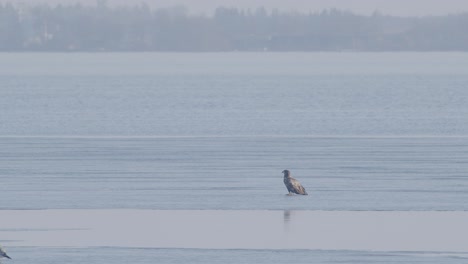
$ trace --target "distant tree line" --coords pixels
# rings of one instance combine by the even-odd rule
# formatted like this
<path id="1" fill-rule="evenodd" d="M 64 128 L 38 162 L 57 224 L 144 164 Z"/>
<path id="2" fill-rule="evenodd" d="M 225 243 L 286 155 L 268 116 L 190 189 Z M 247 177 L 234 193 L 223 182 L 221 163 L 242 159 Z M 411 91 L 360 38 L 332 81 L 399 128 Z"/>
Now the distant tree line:
<path id="1" fill-rule="evenodd" d="M 74 5 L 62 5 L 52 6 L 46 5 L 24 6 L 9 4 L 0 4 L 0 51 L 192 51 L 196 52 L 201 51 L 468 51 L 468 14 L 420 17 L 399 17 L 382 15 L 376 12 L 368 17 L 334 9 L 315 13 L 283 12 L 261 8 L 254 10 L 218 7 L 212 16 L 189 14 L 185 8 L 151 9 L 146 3 L 130 7 L 108 7 L 103 0 L 94 6 Z"/>

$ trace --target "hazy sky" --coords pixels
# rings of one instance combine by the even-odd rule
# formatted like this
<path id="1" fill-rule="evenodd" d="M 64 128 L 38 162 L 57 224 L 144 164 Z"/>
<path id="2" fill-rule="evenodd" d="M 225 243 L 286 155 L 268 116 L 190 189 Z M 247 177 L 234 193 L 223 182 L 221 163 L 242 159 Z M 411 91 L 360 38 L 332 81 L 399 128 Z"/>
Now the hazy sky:
<path id="1" fill-rule="evenodd" d="M 436 15 L 442 15 L 452 13 L 468 12 L 468 0 L 106 0 L 110 4 L 121 4 L 130 5 L 145 2 L 154 7 L 165 7 L 179 5 L 183 5 L 189 8 L 191 12 L 200 13 L 208 13 L 218 6 L 224 6 L 248 8 L 255 8 L 259 6 L 264 6 L 268 8 L 278 8 L 282 10 L 317 11 L 334 7 L 341 9 L 350 10 L 362 14 L 370 14 L 376 10 L 386 14 L 409 16 Z M 29 3 L 38 3 L 42 2 L 57 3 L 74 3 L 78 1 L 83 3 L 92 4 L 96 3 L 96 0 L 0 0 L 0 2 Z"/>

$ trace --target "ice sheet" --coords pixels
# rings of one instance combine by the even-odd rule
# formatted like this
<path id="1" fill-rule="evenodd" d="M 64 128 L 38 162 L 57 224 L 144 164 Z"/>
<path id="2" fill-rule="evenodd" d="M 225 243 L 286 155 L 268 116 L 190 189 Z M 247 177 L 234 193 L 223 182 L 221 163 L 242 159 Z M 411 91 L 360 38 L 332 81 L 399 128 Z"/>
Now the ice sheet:
<path id="1" fill-rule="evenodd" d="M 315 211 L 276 211 L 178 210 L 39 210 L 11 211 L 0 211 L 1 226 L 0 238 L 10 246 L 61 247 L 111 247 L 229 249 L 291 249 L 336 250 L 393 251 L 448 252 L 468 252 L 468 212 L 441 212 Z"/>

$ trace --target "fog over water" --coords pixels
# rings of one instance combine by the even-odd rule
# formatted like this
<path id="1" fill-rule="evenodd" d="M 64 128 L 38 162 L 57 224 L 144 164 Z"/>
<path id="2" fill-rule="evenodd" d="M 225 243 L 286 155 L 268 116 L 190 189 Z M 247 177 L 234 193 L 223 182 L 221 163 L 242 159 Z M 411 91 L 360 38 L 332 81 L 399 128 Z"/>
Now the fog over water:
<path id="1" fill-rule="evenodd" d="M 277 8 L 281 10 L 289 11 L 293 10 L 300 11 L 310 11 L 314 12 L 329 8 L 336 8 L 350 11 L 361 14 L 371 14 L 377 10 L 385 14 L 407 16 L 442 15 L 453 13 L 468 12 L 468 2 L 464 0 L 413 0 L 409 1 L 401 0 L 395 0 L 391 1 L 385 0 L 293 0 L 286 1 L 278 0 L 199 0 L 195 1 L 187 0 L 144 0 L 137 3 L 143 2 L 147 3 L 153 7 L 167 7 L 180 5 L 185 6 L 195 13 L 210 13 L 217 7 L 222 6 L 244 8 L 256 8 L 262 6 L 269 8 Z M 94 4 L 98 1 L 92 0 L 22 0 L 21 3 L 32 4 L 40 3 L 65 4 L 80 2 L 86 4 Z M 129 1 L 121 0 L 106 0 L 107 4 L 112 5 L 129 5 Z M 8 0 L 1 0 L 0 2 L 8 2 Z"/>
<path id="2" fill-rule="evenodd" d="M 198 5 L 187 4 L 188 7 L 159 4 L 132 3 L 125 6 L 99 1 L 97 5 L 76 5 L 69 3 L 51 6 L 37 3 L 6 5 L 0 5 L 0 13 L 4 14 L 0 31 L 0 51 L 73 52 L 85 51 L 100 52 L 133 52 L 235 52 L 239 51 L 260 52 L 270 51 L 274 52 L 359 51 L 454 51 L 468 51 L 468 39 L 466 35 L 468 16 L 463 11 L 466 7 L 458 6 L 455 12 L 440 12 L 437 16 L 431 15 L 419 16 L 415 13 L 410 16 L 389 16 L 382 12 L 364 12 L 343 6 L 336 8 L 321 8 L 317 4 L 314 11 L 293 3 L 287 7 L 272 10 L 271 5 L 246 7 L 239 5 L 213 5 L 210 12 L 200 14 L 195 11 Z M 296 12 L 294 8 L 306 12 Z M 425 3 L 427 7 L 432 5 Z"/>

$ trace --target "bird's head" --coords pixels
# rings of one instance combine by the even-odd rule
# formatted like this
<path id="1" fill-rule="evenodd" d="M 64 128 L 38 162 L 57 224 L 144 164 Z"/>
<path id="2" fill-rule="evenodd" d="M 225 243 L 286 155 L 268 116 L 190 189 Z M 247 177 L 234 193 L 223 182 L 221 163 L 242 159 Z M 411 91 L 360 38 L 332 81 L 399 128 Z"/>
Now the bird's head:
<path id="1" fill-rule="evenodd" d="M 290 171 L 288 170 L 283 170 L 282 173 L 283 173 L 285 178 L 290 177 Z"/>

